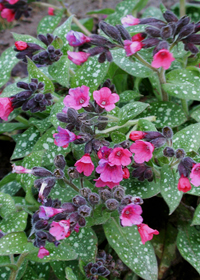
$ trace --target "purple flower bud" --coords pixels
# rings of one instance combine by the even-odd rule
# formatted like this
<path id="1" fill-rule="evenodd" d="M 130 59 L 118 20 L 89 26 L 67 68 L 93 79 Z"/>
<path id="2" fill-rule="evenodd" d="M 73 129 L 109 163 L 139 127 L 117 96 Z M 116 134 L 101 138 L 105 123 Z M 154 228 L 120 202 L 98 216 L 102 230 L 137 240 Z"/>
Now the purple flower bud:
<path id="1" fill-rule="evenodd" d="M 91 190 L 90 189 L 85 187 L 86 188 L 81 188 L 79 192 L 80 192 L 81 196 L 84 196 L 82 197 L 87 198 L 89 193 L 91 193 Z"/>
<path id="2" fill-rule="evenodd" d="M 181 28 L 180 32 L 178 36 L 177 40 L 181 40 L 183 38 L 188 36 L 194 32 L 195 27 L 194 23 L 190 23 L 192 24 L 189 24 Z"/>
<path id="3" fill-rule="evenodd" d="M 90 193 L 88 196 L 88 200 L 91 205 L 95 205 L 99 204 L 100 200 L 100 198 L 98 194 L 96 193 Z"/>
<path id="4" fill-rule="evenodd" d="M 174 149 L 170 147 L 166 147 L 163 151 L 163 155 L 166 157 L 173 157 L 175 154 L 175 150 Z"/>
<path id="5" fill-rule="evenodd" d="M 17 87 L 22 88 L 28 90 L 29 90 L 29 84 L 24 82 L 17 82 Z"/>
<path id="6" fill-rule="evenodd" d="M 158 38 L 147 38 L 148 39 L 144 39 L 142 42 L 142 47 L 144 48 L 148 48 L 158 45 L 160 41 Z"/>
<path id="7" fill-rule="evenodd" d="M 56 167 L 62 169 L 63 171 L 66 165 L 66 162 L 64 156 L 62 155 L 56 155 L 56 157 L 54 159 L 54 164 Z"/>
<path id="8" fill-rule="evenodd" d="M 79 173 L 75 167 L 71 167 L 67 169 L 69 170 L 67 172 L 70 178 L 73 179 L 79 178 Z"/>
<path id="9" fill-rule="evenodd" d="M 187 51 L 189 51 L 193 54 L 197 54 L 199 51 L 199 49 L 192 43 L 186 43 L 184 49 Z"/>
<path id="10" fill-rule="evenodd" d="M 55 168 L 53 175 L 54 173 L 54 175 L 57 179 L 61 179 L 64 178 L 65 175 L 62 169 L 57 168 L 56 170 Z"/>
<path id="11" fill-rule="evenodd" d="M 71 213 L 76 211 L 77 210 L 77 206 L 76 208 L 71 202 L 67 202 L 62 204 L 62 209 L 65 209 L 65 213 Z"/>
<path id="12" fill-rule="evenodd" d="M 126 195 L 121 201 L 121 205 L 127 205 L 132 203 L 132 198 L 134 198 L 130 195 Z"/>
<path id="13" fill-rule="evenodd" d="M 36 230 L 45 229 L 48 225 L 48 221 L 44 220 L 40 220 L 35 223 L 35 228 Z"/>
<path id="14" fill-rule="evenodd" d="M 152 37 L 160 37 L 160 30 L 157 28 L 150 26 L 145 28 L 146 33 Z"/>
<path id="15" fill-rule="evenodd" d="M 172 35 L 173 30 L 171 26 L 169 25 L 166 26 L 161 28 L 161 33 L 160 31 L 161 36 L 163 39 L 167 39 L 171 37 Z"/>
<path id="16" fill-rule="evenodd" d="M 72 198 L 72 200 L 73 204 L 77 207 L 80 207 L 82 205 L 88 204 L 87 203 L 84 197 L 80 196 L 81 195 L 76 195 L 76 196 Z"/>
<path id="17" fill-rule="evenodd" d="M 111 199 L 106 200 L 105 204 L 108 210 L 109 210 L 113 211 L 117 209 L 119 205 L 119 202 L 115 199 L 111 198 Z"/>
<path id="18" fill-rule="evenodd" d="M 142 198 L 138 196 L 134 196 L 133 198 L 132 196 L 132 203 L 136 204 L 134 205 L 139 205 L 143 204 L 143 199 Z"/>
<path id="19" fill-rule="evenodd" d="M 154 139 L 149 142 L 156 148 L 163 147 L 161 146 L 165 145 L 166 141 L 166 138 L 163 137 L 159 137 L 159 138 Z"/>
<path id="20" fill-rule="evenodd" d="M 79 207 L 78 210 L 78 214 L 83 217 L 87 217 L 90 216 L 91 212 L 92 209 L 88 206 L 87 205 L 83 205 Z"/>
<path id="21" fill-rule="evenodd" d="M 119 201 L 121 201 L 123 198 L 125 194 L 125 191 L 123 187 L 119 186 L 118 186 L 114 189 L 113 196 L 113 197 Z"/>
<path id="22" fill-rule="evenodd" d="M 111 190 L 105 189 L 101 190 L 99 190 L 99 194 L 102 201 L 105 201 L 111 198 L 112 198 L 112 193 L 109 191 Z"/>
<path id="23" fill-rule="evenodd" d="M 102 20 L 99 24 L 99 28 L 109 37 L 116 41 L 120 44 L 123 45 L 122 38 L 121 40 L 121 35 L 118 29 L 115 27 L 103 21 Z"/>
<path id="24" fill-rule="evenodd" d="M 184 149 L 180 148 L 175 151 L 175 155 L 177 159 L 181 159 L 185 157 L 186 153 L 185 153 Z"/>
<path id="25" fill-rule="evenodd" d="M 130 40 L 131 42 L 131 37 L 127 30 L 121 25 L 116 25 L 116 27 L 119 31 L 121 35 L 122 39 L 126 40 Z"/>
<path id="26" fill-rule="evenodd" d="M 163 12 L 163 16 L 167 22 L 177 22 L 178 20 L 178 19 L 174 13 L 169 10 L 167 10 L 164 14 Z"/>
<path id="27" fill-rule="evenodd" d="M 69 43 L 69 45 L 75 47 L 80 46 L 86 43 L 88 43 L 92 40 L 91 39 L 83 34 L 84 33 L 78 32 L 72 30 L 67 33 L 66 38 Z"/>
<path id="28" fill-rule="evenodd" d="M 42 167 L 33 167 L 32 169 L 32 173 L 34 176 L 43 177 L 47 177 L 52 176 L 53 178 L 53 173 L 50 171 Z"/>
<path id="29" fill-rule="evenodd" d="M 190 21 L 190 18 L 187 16 L 183 16 L 182 18 L 178 20 L 176 27 L 175 34 L 173 35 L 177 35 L 179 33 L 183 26 L 187 25 Z"/>

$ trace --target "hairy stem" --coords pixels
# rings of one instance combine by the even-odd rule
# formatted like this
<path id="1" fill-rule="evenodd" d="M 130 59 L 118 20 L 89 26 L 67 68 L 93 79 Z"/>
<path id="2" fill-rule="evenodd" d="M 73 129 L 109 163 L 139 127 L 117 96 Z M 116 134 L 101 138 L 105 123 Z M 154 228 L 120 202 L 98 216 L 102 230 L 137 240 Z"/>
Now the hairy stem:
<path id="1" fill-rule="evenodd" d="M 180 17 L 183 17 L 186 13 L 185 0 L 180 0 L 179 4 L 180 2 Z"/>
<path id="2" fill-rule="evenodd" d="M 152 70 L 158 73 L 158 70 L 156 68 L 152 67 L 150 63 L 149 63 L 141 56 L 137 53 L 136 52 L 133 56 L 136 58 L 143 64 Z"/>
<path id="3" fill-rule="evenodd" d="M 164 101 L 168 101 L 168 96 L 167 92 L 162 89 L 162 84 L 165 84 L 166 83 L 165 70 L 162 66 L 161 69 L 159 73 L 158 74 L 159 80 L 161 85 L 162 95 L 162 100 Z"/>
<path id="4" fill-rule="evenodd" d="M 20 115 L 16 117 L 15 116 L 15 120 L 17 120 L 17 121 L 22 123 L 28 126 L 29 126 L 29 124 L 28 120 L 27 120 L 21 116 Z"/>
<path id="5" fill-rule="evenodd" d="M 71 187 L 71 188 L 77 192 L 79 192 L 79 188 L 75 186 L 77 185 L 74 184 L 69 180 L 65 177 L 64 176 L 63 181 L 67 184 Z"/>
<path id="6" fill-rule="evenodd" d="M 19 271 L 20 268 L 24 260 L 24 258 L 29 254 L 27 253 L 22 253 L 19 257 L 17 262 L 16 265 L 18 268 L 17 270 L 13 270 L 12 268 L 11 273 L 9 279 L 10 280 L 15 280 Z"/>

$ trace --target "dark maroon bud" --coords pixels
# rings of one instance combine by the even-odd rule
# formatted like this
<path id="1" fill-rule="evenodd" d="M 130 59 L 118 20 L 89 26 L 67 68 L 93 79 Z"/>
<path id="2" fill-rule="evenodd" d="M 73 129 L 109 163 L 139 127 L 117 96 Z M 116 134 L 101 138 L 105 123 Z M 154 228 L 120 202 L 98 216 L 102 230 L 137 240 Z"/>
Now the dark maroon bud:
<path id="1" fill-rule="evenodd" d="M 120 201 L 121 201 L 121 198 L 122 200 L 125 194 L 125 191 L 123 187 L 119 186 L 118 186 L 114 189 L 113 196 L 114 198 Z"/>
<path id="2" fill-rule="evenodd" d="M 104 262 L 106 259 L 106 252 L 103 250 L 99 250 L 98 253 L 98 257 L 97 258 L 102 260 Z"/>
<path id="3" fill-rule="evenodd" d="M 178 36 L 177 40 L 181 40 L 183 38 L 188 36 L 194 32 L 195 27 L 194 23 L 190 23 L 192 24 L 189 24 L 185 26 L 182 28 L 181 29 L 181 30 Z"/>
<path id="4" fill-rule="evenodd" d="M 173 136 L 173 132 L 171 128 L 167 126 L 163 128 L 162 131 L 162 132 L 165 138 L 166 137 L 167 139 L 171 139 Z"/>
<path id="5" fill-rule="evenodd" d="M 56 214 L 53 218 L 54 221 L 57 221 L 66 220 L 68 216 L 69 215 L 65 212 L 60 213 Z"/>
<path id="6" fill-rule="evenodd" d="M 52 53 L 53 51 L 54 53 L 55 49 L 52 45 L 50 47 L 49 45 L 47 49 L 48 51 L 48 52 Z"/>
<path id="7" fill-rule="evenodd" d="M 156 21 L 158 22 L 153 22 L 148 24 L 148 25 L 158 28 L 156 29 L 160 29 L 166 25 L 167 24 L 161 21 Z"/>
<path id="8" fill-rule="evenodd" d="M 123 209 L 124 209 L 125 205 L 120 205 L 117 210 L 118 210 L 118 212 L 120 215 Z"/>
<path id="9" fill-rule="evenodd" d="M 98 269 L 94 267 L 93 266 L 90 270 L 90 273 L 94 275 L 98 274 L 97 273 L 97 271 Z"/>
<path id="10" fill-rule="evenodd" d="M 103 53 L 99 55 L 98 60 L 99 63 L 104 63 L 106 60 L 106 55 L 107 54 Z"/>
<path id="11" fill-rule="evenodd" d="M 165 149 L 163 151 L 163 155 L 166 157 L 173 157 L 175 154 L 175 150 L 173 148 L 169 147 L 165 147 Z"/>
<path id="12" fill-rule="evenodd" d="M 93 150 L 96 152 L 98 152 L 101 147 L 104 146 L 109 146 L 109 142 L 105 140 L 101 139 L 93 139 L 93 143 L 92 141 L 93 146 Z"/>
<path id="13" fill-rule="evenodd" d="M 160 40 L 157 38 L 146 38 L 148 39 L 144 39 L 142 42 L 143 48 L 149 48 L 155 46 L 157 46 L 159 44 Z"/>
<path id="14" fill-rule="evenodd" d="M 112 196 L 112 195 L 110 191 L 111 190 L 105 189 L 101 190 L 99 190 L 99 194 L 102 201 L 105 201 L 113 197 Z"/>
<path id="15" fill-rule="evenodd" d="M 91 41 L 90 39 L 90 44 L 100 46 L 111 48 L 115 47 L 116 45 L 110 42 L 109 40 L 102 36 L 96 34 L 92 34 L 90 37 Z"/>
<path id="16" fill-rule="evenodd" d="M 76 196 L 72 198 L 72 200 L 73 204 L 77 207 L 80 207 L 82 205 L 88 204 L 87 203 L 84 197 L 80 196 L 81 195 L 76 195 Z"/>
<path id="17" fill-rule="evenodd" d="M 84 107 L 84 110 L 88 112 L 94 112 L 95 110 L 95 109 L 92 103 L 90 101 L 89 104 L 87 107 Z"/>
<path id="18" fill-rule="evenodd" d="M 175 34 L 173 35 L 177 35 L 179 33 L 183 26 L 187 25 L 188 23 L 189 25 L 190 19 L 188 16 L 184 16 L 179 20 L 178 21 L 176 27 Z"/>
<path id="19" fill-rule="evenodd" d="M 86 143 L 84 150 L 84 154 L 91 154 L 92 152 L 92 140 L 94 139 L 90 140 L 90 141 Z"/>
<path id="20" fill-rule="evenodd" d="M 79 178 L 79 173 L 76 169 L 75 167 L 71 167 L 67 169 L 69 170 L 67 172 L 70 178 L 70 179 L 74 179 Z"/>
<path id="21" fill-rule="evenodd" d="M 88 206 L 87 205 L 83 205 L 79 207 L 78 210 L 78 214 L 83 217 L 87 217 L 90 216 L 91 212 L 92 209 Z"/>
<path id="22" fill-rule="evenodd" d="M 132 196 L 130 195 L 126 195 L 121 201 L 121 205 L 127 205 L 131 203 L 132 203 Z"/>
<path id="23" fill-rule="evenodd" d="M 108 62 L 112 62 L 113 60 L 113 59 L 112 55 L 110 51 L 106 51 L 108 52 L 105 52 L 106 58 Z"/>
<path id="24" fill-rule="evenodd" d="M 130 141 L 128 140 L 126 140 L 122 142 L 121 141 L 120 145 L 122 148 L 127 149 L 130 147 Z"/>
<path id="25" fill-rule="evenodd" d="M 43 231 L 38 231 L 37 230 L 36 235 L 39 239 L 46 240 L 47 238 L 47 233 Z"/>
<path id="26" fill-rule="evenodd" d="M 182 159 L 178 166 L 178 170 L 181 177 L 183 175 L 184 177 L 188 177 L 190 173 L 192 168 L 191 166 L 184 163 L 183 159 Z"/>
<path id="27" fill-rule="evenodd" d="M 193 159 L 189 157 L 186 157 L 182 159 L 182 163 L 183 163 L 185 167 L 191 171 L 191 169 L 192 169 L 194 164 L 196 164 L 196 163 Z"/>
<path id="28" fill-rule="evenodd" d="M 38 87 L 38 89 L 43 90 L 44 89 L 44 85 L 45 85 L 43 82 L 39 82 Z"/>
<path id="29" fill-rule="evenodd" d="M 85 187 L 86 188 L 81 188 L 79 192 L 80 192 L 81 196 L 84 196 L 82 197 L 87 198 L 89 193 L 91 193 L 91 190 L 89 188 Z"/>
<path id="30" fill-rule="evenodd" d="M 66 165 L 66 162 L 64 156 L 62 155 L 56 155 L 54 159 L 54 164 L 56 167 L 62 169 L 63 171 Z"/>
<path id="31" fill-rule="evenodd" d="M 95 47 L 88 50 L 88 53 L 91 55 L 89 56 L 94 56 L 99 54 L 105 52 L 106 49 L 103 47 L 98 47 L 100 46 L 96 47 Z"/>
<path id="32" fill-rule="evenodd" d="M 196 54 L 200 51 L 199 50 L 193 43 L 186 43 L 184 48 L 185 48 L 186 51 L 190 51 L 192 54 Z"/>
<path id="33" fill-rule="evenodd" d="M 95 205 L 99 204 L 100 200 L 100 198 L 98 194 L 96 193 L 92 193 L 88 194 L 88 200 L 91 205 Z"/>
<path id="34" fill-rule="evenodd" d="M 174 13 L 169 10 L 167 10 L 164 14 L 163 12 L 163 16 L 167 22 L 177 22 L 178 20 L 178 19 Z"/>
<path id="35" fill-rule="evenodd" d="M 22 88 L 28 90 L 29 90 L 29 84 L 24 82 L 17 82 L 17 87 Z"/>
<path id="36" fill-rule="evenodd" d="M 77 209 L 78 208 L 74 206 L 73 203 L 69 202 L 64 203 L 62 204 L 62 208 L 65 209 L 66 214 L 67 213 L 71 213 L 76 211 Z"/>
<path id="37" fill-rule="evenodd" d="M 161 33 L 160 31 L 161 36 L 163 39 L 167 39 L 171 37 L 172 35 L 172 31 L 173 31 L 171 26 L 169 25 L 166 26 L 161 28 Z"/>
<path id="38" fill-rule="evenodd" d="M 104 262 L 102 261 L 97 261 L 96 264 L 97 262 L 98 266 L 103 266 Z"/>
<path id="39" fill-rule="evenodd" d="M 57 117 L 58 120 L 62 122 L 67 123 L 69 122 L 69 120 L 66 114 L 64 113 L 57 113 L 56 117 Z"/>
<path id="40" fill-rule="evenodd" d="M 22 105 L 22 109 L 23 111 L 27 111 L 32 108 L 36 108 L 34 107 L 37 106 L 37 103 L 33 98 L 27 101 Z"/>
<path id="41" fill-rule="evenodd" d="M 38 221 L 39 219 L 40 221 L 39 214 L 39 210 L 35 212 L 32 217 L 32 224 Z"/>
<path id="42" fill-rule="evenodd" d="M 122 39 L 127 40 L 131 40 L 131 37 L 127 30 L 121 25 L 116 25 L 116 27 L 119 31 L 121 35 Z"/>
<path id="43" fill-rule="evenodd" d="M 200 21 L 196 23 L 195 26 L 195 32 L 196 34 L 199 30 L 200 31 Z"/>
<path id="44" fill-rule="evenodd" d="M 55 185 L 56 181 L 54 177 L 50 177 L 46 178 L 42 181 L 44 182 L 48 185 L 47 186 L 51 188 Z"/>
<path id="45" fill-rule="evenodd" d="M 53 173 L 45 168 L 41 167 L 33 167 L 32 169 L 32 173 L 34 176 L 43 177 L 53 176 Z"/>
<path id="46" fill-rule="evenodd" d="M 138 24 L 147 24 L 155 22 L 155 23 L 161 21 L 156 18 L 150 17 L 151 18 L 146 18 L 140 19 L 140 23 Z"/>
<path id="47" fill-rule="evenodd" d="M 49 45 L 50 44 L 54 41 L 53 40 L 57 38 L 57 35 L 55 38 L 54 35 L 47 33 L 47 37 L 46 35 Z"/>
<path id="48" fill-rule="evenodd" d="M 18 101 L 23 101 L 28 99 L 32 95 L 32 91 L 28 90 L 30 91 L 23 91 L 11 97 L 15 97 Z"/>
<path id="49" fill-rule="evenodd" d="M 55 50 L 55 54 L 59 56 L 63 55 L 61 54 L 63 53 L 59 50 L 61 49 L 56 49 L 58 50 Z"/>
<path id="50" fill-rule="evenodd" d="M 46 232 L 47 236 L 47 241 L 52 243 L 55 242 L 56 238 L 55 240 L 55 237 L 48 232 Z"/>
<path id="51" fill-rule="evenodd" d="M 109 37 L 116 41 L 120 44 L 123 45 L 122 38 L 121 40 L 121 35 L 118 29 L 115 27 L 103 21 L 100 21 L 99 26 L 100 29 Z"/>
<path id="52" fill-rule="evenodd" d="M 77 111 L 76 110 L 72 108 L 68 108 L 67 112 L 67 116 L 68 116 L 70 122 L 72 122 L 72 123 L 77 121 L 78 115 Z"/>
<path id="53" fill-rule="evenodd" d="M 52 207 L 55 208 L 60 208 L 61 206 L 61 201 L 59 199 L 56 199 L 52 200 Z"/>
<path id="54" fill-rule="evenodd" d="M 151 168 L 147 168 L 144 173 L 144 179 L 147 179 L 148 181 L 152 181 L 153 177 L 153 172 Z"/>
<path id="55" fill-rule="evenodd" d="M 153 37 L 160 37 L 160 30 L 157 28 L 150 26 L 148 27 L 146 27 L 145 30 L 147 34 Z"/>
<path id="56" fill-rule="evenodd" d="M 65 175 L 63 171 L 64 170 L 57 168 L 59 169 L 55 169 L 53 175 L 54 173 L 54 176 L 58 179 L 62 179 Z"/>
<path id="57" fill-rule="evenodd" d="M 48 221 L 46 220 L 40 220 L 36 222 L 35 225 L 35 229 L 38 230 L 46 228 L 48 224 Z"/>
<path id="58" fill-rule="evenodd" d="M 155 139 L 161 137 L 162 139 L 163 135 L 163 134 L 159 132 L 155 131 L 145 131 L 144 134 L 145 132 L 144 139 L 146 140 L 150 140 Z"/>
<path id="59" fill-rule="evenodd" d="M 54 240 L 54 244 L 57 248 L 58 246 L 60 243 L 60 242 L 56 240 L 55 242 Z"/>
<path id="60" fill-rule="evenodd" d="M 80 227 L 84 227 L 86 225 L 86 221 L 84 217 L 79 216 L 78 223 Z"/>
<path id="61" fill-rule="evenodd" d="M 1 238 L 6 234 L 4 232 L 0 230 L 0 238 Z"/>
<path id="62" fill-rule="evenodd" d="M 43 182 L 43 179 L 36 179 L 34 182 L 34 187 L 36 188 L 40 188 Z"/>
<path id="63" fill-rule="evenodd" d="M 43 100 L 44 98 L 44 94 L 39 93 L 40 94 L 36 94 L 34 97 L 34 100 L 37 102 L 39 102 Z"/>
<path id="64" fill-rule="evenodd" d="M 43 247 L 45 247 L 46 241 L 47 240 L 43 240 L 39 238 L 36 236 L 36 240 L 34 241 L 33 245 L 39 248 L 42 246 Z"/>
<path id="65" fill-rule="evenodd" d="M 153 52 L 153 56 L 159 51 L 163 49 L 168 49 L 169 45 L 168 46 L 168 42 L 164 41 L 162 41 L 154 48 Z"/>
<path id="66" fill-rule="evenodd" d="M 69 215 L 70 222 L 70 226 L 73 227 L 77 224 L 78 220 L 80 217 L 77 212 L 75 212 Z"/>
<path id="67" fill-rule="evenodd" d="M 29 87 L 33 92 L 36 91 L 38 87 L 36 83 L 32 82 L 30 84 L 29 82 Z"/>
<path id="68" fill-rule="evenodd" d="M 99 129 L 97 130 L 101 130 L 100 131 L 105 129 L 107 125 L 107 122 L 101 122 L 96 125 L 96 127 Z M 102 117 L 101 116 L 101 118 L 102 118 Z"/>
<path id="69" fill-rule="evenodd" d="M 82 134 L 84 133 L 80 134 L 79 135 L 80 138 L 73 141 L 74 144 L 82 144 L 86 142 L 91 139 L 91 136 L 87 134 Z"/>
<path id="70" fill-rule="evenodd" d="M 192 34 L 188 36 L 186 40 L 186 42 L 191 42 L 191 43 L 199 45 L 200 43 L 200 34 Z"/>
<path id="71" fill-rule="evenodd" d="M 109 210 L 113 211 L 117 209 L 119 205 L 119 202 L 115 199 L 111 198 L 111 199 L 106 200 L 105 204 L 108 210 Z"/>
<path id="72" fill-rule="evenodd" d="M 159 137 L 159 138 L 154 139 L 149 142 L 156 148 L 163 147 L 161 146 L 165 145 L 166 141 L 166 138 L 163 137 Z"/>
<path id="73" fill-rule="evenodd" d="M 120 277 L 120 272 L 117 271 L 117 270 L 113 270 L 115 271 L 112 271 L 112 275 L 115 277 Z"/>
<path id="74" fill-rule="evenodd" d="M 102 266 L 98 268 L 98 274 L 102 276 L 108 276 L 110 273 L 108 269 L 106 267 Z"/>
<path id="75" fill-rule="evenodd" d="M 181 159 L 185 157 L 186 153 L 185 153 L 184 149 L 180 148 L 175 151 L 175 155 L 177 159 Z"/>
<path id="76" fill-rule="evenodd" d="M 42 41 L 47 47 L 49 44 L 47 38 L 43 35 L 41 34 L 39 34 L 38 37 L 39 40 Z"/>

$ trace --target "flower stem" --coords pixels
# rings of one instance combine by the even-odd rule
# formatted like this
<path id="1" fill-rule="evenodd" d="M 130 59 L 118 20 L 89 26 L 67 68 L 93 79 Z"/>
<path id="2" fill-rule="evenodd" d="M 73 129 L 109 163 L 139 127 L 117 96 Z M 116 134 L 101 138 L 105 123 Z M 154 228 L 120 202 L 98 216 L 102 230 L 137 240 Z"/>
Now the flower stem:
<path id="1" fill-rule="evenodd" d="M 75 186 L 77 185 L 74 184 L 69 180 L 65 177 L 64 176 L 63 181 L 67 184 L 71 187 L 71 188 L 77 192 L 79 192 L 79 188 Z M 61 179 L 61 181 L 62 181 L 62 180 Z"/>
<path id="2" fill-rule="evenodd" d="M 180 17 L 183 17 L 186 13 L 185 0 L 180 0 L 179 4 L 180 2 Z"/>
<path id="3" fill-rule="evenodd" d="M 11 272 L 9 279 L 10 280 L 16 280 L 17 276 L 17 275 L 22 264 L 24 260 L 24 258 L 29 254 L 27 253 L 22 253 L 19 257 L 17 262 L 16 265 L 18 267 L 17 270 L 12 269 Z"/>
<path id="4" fill-rule="evenodd" d="M 15 120 L 17 120 L 17 121 L 22 123 L 28 126 L 29 126 L 29 124 L 28 120 L 27 120 L 21 116 L 20 115 L 16 117 L 15 116 Z"/>
<path id="5" fill-rule="evenodd" d="M 143 64 L 152 70 L 158 73 L 158 70 L 156 68 L 152 67 L 150 63 L 149 63 L 141 56 L 137 53 L 136 52 L 133 56 L 136 58 Z"/>
<path id="6" fill-rule="evenodd" d="M 162 94 L 162 99 L 163 101 L 167 101 L 169 100 L 167 92 L 163 90 L 162 85 L 163 84 L 165 84 L 166 83 L 165 70 L 162 66 L 160 72 L 158 72 L 158 75 L 161 86 Z"/>

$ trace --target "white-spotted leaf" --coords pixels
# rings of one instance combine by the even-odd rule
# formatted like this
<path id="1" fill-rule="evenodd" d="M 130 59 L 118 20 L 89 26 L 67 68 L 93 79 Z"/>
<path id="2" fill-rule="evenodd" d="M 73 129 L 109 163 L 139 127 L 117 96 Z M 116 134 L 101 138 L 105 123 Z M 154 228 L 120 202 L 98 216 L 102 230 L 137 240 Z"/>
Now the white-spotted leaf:
<path id="1" fill-rule="evenodd" d="M 37 34 L 42 34 L 53 33 L 54 29 L 56 28 L 60 21 L 62 17 L 63 13 L 63 11 L 60 11 L 59 13 L 53 16 L 49 16 L 49 15 L 42 18 L 42 19 L 39 23 L 37 29 Z"/>
<path id="2" fill-rule="evenodd" d="M 53 79 L 61 85 L 67 87 L 69 86 L 69 68 L 70 62 L 67 56 L 63 55 L 58 61 L 49 66 L 48 70 Z"/>
<path id="3" fill-rule="evenodd" d="M 118 125 L 122 125 L 126 123 L 127 121 L 132 120 L 138 115 L 146 109 L 149 105 L 148 103 L 136 102 L 132 102 L 127 104 L 121 108 L 120 109 L 119 114 L 120 122 L 119 120 Z"/>

